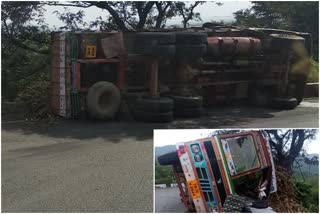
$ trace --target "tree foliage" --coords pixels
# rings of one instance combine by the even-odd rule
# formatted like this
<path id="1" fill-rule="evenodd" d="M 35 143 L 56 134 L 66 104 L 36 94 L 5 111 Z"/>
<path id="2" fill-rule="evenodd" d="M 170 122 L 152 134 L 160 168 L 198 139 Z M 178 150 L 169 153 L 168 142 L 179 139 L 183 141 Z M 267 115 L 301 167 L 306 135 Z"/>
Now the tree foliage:
<path id="1" fill-rule="evenodd" d="M 4 38 L 5 43 L 2 42 L 6 47 L 11 46 L 15 46 L 25 50 L 41 54 L 49 54 L 48 44 L 50 43 L 50 38 L 48 37 L 49 29 L 44 22 L 43 18 L 43 14 L 44 10 L 40 2 L 12 2 L 2 2 L 1 5 L 1 33 Z"/>
<path id="2" fill-rule="evenodd" d="M 98 27 L 102 30 L 140 30 L 148 28 L 153 28 L 157 29 L 165 27 L 167 21 L 173 17 L 180 16 L 184 19 L 182 22 L 185 28 L 190 20 L 201 21 L 200 13 L 194 12 L 195 8 L 200 5 L 206 3 L 204 2 L 197 1 L 193 3 L 166 1 L 116 1 L 112 2 L 108 1 L 104 2 L 88 1 L 71 1 L 66 3 L 58 2 L 49 2 L 46 4 L 57 6 L 85 8 L 94 7 L 101 9 L 106 12 L 106 17 L 99 17 L 94 21 L 90 23 L 90 27 Z M 67 26 L 71 30 L 75 28 L 71 21 L 82 19 L 80 11 L 76 13 L 72 13 L 66 8 L 64 13 L 57 13 L 59 19 L 66 23 L 64 30 Z M 221 5 L 221 2 L 216 4 Z"/>
<path id="3" fill-rule="evenodd" d="M 319 161 L 317 156 L 314 156 L 310 158 L 310 157 L 305 156 L 304 158 L 304 162 L 308 165 L 308 170 L 309 168 L 308 173 L 310 177 L 311 171 L 311 166 L 314 166 L 319 165 Z"/>
<path id="4" fill-rule="evenodd" d="M 49 29 L 43 21 L 43 8 L 40 2 L 1 2 L 1 32 L 2 36 L 1 47 L 2 59 L 1 63 L 2 67 L 2 84 L 3 98 L 10 100 L 16 99 L 18 94 L 30 85 L 32 85 L 33 80 L 40 77 L 44 77 L 48 79 L 47 73 L 50 61 L 49 54 L 50 38 Z"/>
<path id="5" fill-rule="evenodd" d="M 175 183 L 175 178 L 174 178 L 172 166 L 162 166 L 158 164 L 157 160 L 156 159 L 155 172 L 155 184 L 163 184 L 170 185 L 171 183 Z"/>
<path id="6" fill-rule="evenodd" d="M 275 129 L 273 130 L 265 130 L 269 137 L 269 141 L 272 149 L 273 155 L 274 160 L 276 164 L 286 168 L 291 172 L 293 164 L 296 158 L 303 153 L 303 147 L 308 140 L 314 140 L 318 131 L 317 129 L 290 129 L 286 130 L 280 129 Z"/>

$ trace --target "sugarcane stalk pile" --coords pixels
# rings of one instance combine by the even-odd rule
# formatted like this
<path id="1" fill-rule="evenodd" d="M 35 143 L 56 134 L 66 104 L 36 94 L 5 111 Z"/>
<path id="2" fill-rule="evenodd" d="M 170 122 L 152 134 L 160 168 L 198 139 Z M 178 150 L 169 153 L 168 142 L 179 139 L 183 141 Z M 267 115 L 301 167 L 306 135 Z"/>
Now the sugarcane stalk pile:
<path id="1" fill-rule="evenodd" d="M 44 78 L 39 77 L 34 80 L 30 81 L 21 91 L 18 96 L 20 100 L 21 100 L 29 104 L 30 108 L 30 114 L 26 116 L 28 117 L 26 118 L 33 119 L 46 119 L 53 116 L 52 113 L 50 103 L 50 96 L 51 92 L 50 83 L 49 81 L 44 79 Z"/>
<path id="2" fill-rule="evenodd" d="M 277 188 L 278 188 L 276 193 L 274 193 L 270 194 L 269 201 L 269 206 L 270 206 L 277 212 L 286 213 L 299 212 L 297 213 L 307 212 L 307 210 L 302 206 L 302 202 L 300 201 L 294 185 L 294 181 L 285 168 L 278 166 L 276 168 Z"/>

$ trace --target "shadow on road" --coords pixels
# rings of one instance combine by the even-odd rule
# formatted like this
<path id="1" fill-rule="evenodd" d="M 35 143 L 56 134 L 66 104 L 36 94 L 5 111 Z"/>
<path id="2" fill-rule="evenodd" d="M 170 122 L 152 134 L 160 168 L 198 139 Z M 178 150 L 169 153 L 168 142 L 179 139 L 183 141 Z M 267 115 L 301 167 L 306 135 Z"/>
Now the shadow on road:
<path id="1" fill-rule="evenodd" d="M 42 121 L 11 123 L 2 123 L 2 130 L 11 131 L 18 131 L 25 135 L 36 134 L 58 138 L 90 139 L 99 137 L 117 143 L 122 139 L 127 138 L 134 138 L 138 141 L 148 139 L 152 139 L 153 135 L 153 129 L 193 128 L 204 128 L 235 127 L 235 126 L 240 128 L 243 123 L 247 123 L 254 118 L 270 118 L 274 117 L 272 113 L 276 112 L 279 110 L 242 106 L 233 106 L 225 108 L 216 108 L 206 109 L 202 117 L 194 119 L 176 119 L 172 122 L 163 124 L 159 123 L 147 123 L 132 121 L 95 122 L 87 120 L 73 120 L 59 119 L 52 124 Z"/>

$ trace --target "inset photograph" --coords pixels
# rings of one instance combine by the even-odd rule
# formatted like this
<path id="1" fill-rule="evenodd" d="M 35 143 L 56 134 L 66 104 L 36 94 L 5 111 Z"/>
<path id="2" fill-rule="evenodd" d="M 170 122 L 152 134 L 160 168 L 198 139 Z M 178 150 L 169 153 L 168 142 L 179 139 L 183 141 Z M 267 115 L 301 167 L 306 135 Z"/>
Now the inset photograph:
<path id="1" fill-rule="evenodd" d="M 188 130 L 154 130 L 155 158 L 155 213 L 178 212 L 225 212 L 230 213 L 245 212 L 262 213 L 277 212 L 318 212 L 319 208 L 319 154 L 314 152 L 319 151 L 319 129 L 313 129 L 231 130 L 200 129 Z"/>

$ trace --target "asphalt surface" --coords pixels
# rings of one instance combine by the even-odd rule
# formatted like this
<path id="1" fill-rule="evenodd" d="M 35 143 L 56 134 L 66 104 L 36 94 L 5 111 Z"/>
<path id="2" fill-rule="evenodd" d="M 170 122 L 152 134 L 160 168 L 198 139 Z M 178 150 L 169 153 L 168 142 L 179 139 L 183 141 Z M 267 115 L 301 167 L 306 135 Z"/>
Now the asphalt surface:
<path id="1" fill-rule="evenodd" d="M 180 193 L 178 188 L 156 188 L 155 191 L 155 212 L 158 213 L 181 213 L 188 212 L 181 200 L 180 196 L 179 195 Z"/>
<path id="2" fill-rule="evenodd" d="M 41 122 L 2 121 L 2 212 L 153 212 L 153 179 L 152 175 L 153 167 L 153 145 L 152 141 L 153 129 L 180 128 L 304 128 L 318 127 L 319 121 L 318 99 L 307 99 L 296 109 L 289 111 L 241 106 L 232 106 L 207 110 L 203 117 L 196 119 L 179 119 L 167 124 L 145 123 L 140 123 L 133 121 L 118 121 L 98 123 L 87 121 L 76 121 L 59 119 L 53 124 Z"/>
<path id="3" fill-rule="evenodd" d="M 319 102 L 318 98 L 306 98 L 296 109 L 290 110 L 282 110 L 270 108 L 247 106 L 228 106 L 224 107 L 207 109 L 201 118 L 189 120 L 176 120 L 168 125 L 167 128 L 195 128 L 193 129 L 202 128 L 273 128 L 319 128 Z"/>
<path id="4" fill-rule="evenodd" d="M 153 212 L 153 179 L 152 175 L 153 165 L 153 153 L 152 134 L 144 132 L 140 126 L 127 127 L 123 124 L 109 124 L 103 123 L 97 124 L 75 121 L 59 121 L 58 124 L 48 125 L 40 123 L 20 123 L 2 124 L 2 212 Z"/>

